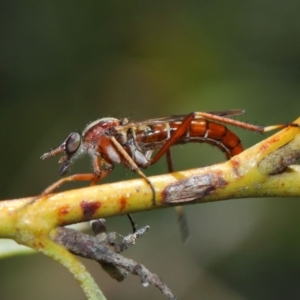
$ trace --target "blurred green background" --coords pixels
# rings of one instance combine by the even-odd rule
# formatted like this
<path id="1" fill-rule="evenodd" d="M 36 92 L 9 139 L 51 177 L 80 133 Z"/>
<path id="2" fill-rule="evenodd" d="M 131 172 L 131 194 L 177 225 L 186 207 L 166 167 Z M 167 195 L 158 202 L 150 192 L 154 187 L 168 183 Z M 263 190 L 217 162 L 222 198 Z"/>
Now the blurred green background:
<path id="1" fill-rule="evenodd" d="M 87 123 L 103 116 L 124 117 L 139 120 L 173 114 L 241 108 L 246 110 L 248 114 L 238 119 L 261 125 L 292 121 L 300 115 L 300 1 L 286 1 L 219 1 L 16 1 L 11 0 L 0 3 L 1 44 L 0 51 L 0 79 L 1 199 L 9 199 L 39 194 L 45 187 L 58 179 L 57 158 L 43 161 L 38 158 L 52 147 L 57 146 L 69 132 L 83 129 Z M 125 254 L 161 276 L 179 299 L 300 299 L 300 239 L 299 199 L 246 199 L 186 207 L 191 234 L 189 241 L 182 245 L 173 209 L 134 214 L 136 221 L 140 226 L 151 225 L 151 231 Z M 1 299 L 85 299 L 73 277 L 61 266 L 48 258 L 39 254 L 0 260 L 0 273 Z M 85 261 L 88 267 L 108 299 L 165 299 L 154 287 L 143 288 L 138 278 L 131 276 L 121 284 L 109 278 L 96 263 Z M 175 149 L 175 166 L 177 170 L 210 164 L 224 160 L 224 156 L 217 149 L 204 145 L 186 145 Z M 131 228 L 125 216 L 108 219 L 107 228 L 127 235 Z M 247 148 L 265 137 L 238 129 L 234 129 L 242 139 Z M 106 181 L 124 180 L 138 176 L 118 166 Z M 73 166 L 71 173 L 91 170 L 89 159 L 84 157 Z M 145 171 L 148 176 L 166 172 L 166 165 L 163 161 Z"/>

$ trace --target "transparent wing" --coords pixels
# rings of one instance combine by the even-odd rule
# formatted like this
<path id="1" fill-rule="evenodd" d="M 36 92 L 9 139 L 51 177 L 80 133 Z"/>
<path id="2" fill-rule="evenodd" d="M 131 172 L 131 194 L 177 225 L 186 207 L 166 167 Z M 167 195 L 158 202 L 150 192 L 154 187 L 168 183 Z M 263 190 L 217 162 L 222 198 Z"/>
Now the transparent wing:
<path id="1" fill-rule="evenodd" d="M 170 122 L 181 121 L 185 119 L 188 115 L 189 114 L 184 114 L 186 115 L 173 115 L 164 117 L 149 119 L 141 121 L 133 121 L 121 126 L 118 126 L 117 129 L 121 129 L 122 128 L 125 130 L 129 128 L 133 128 L 139 126 L 154 124 L 165 123 Z M 237 109 L 232 110 L 217 111 L 209 112 L 207 113 L 210 114 L 220 116 L 224 116 L 228 117 L 231 116 L 235 116 L 245 114 L 245 110 Z M 198 119 L 203 117 L 196 116 L 195 119 Z"/>

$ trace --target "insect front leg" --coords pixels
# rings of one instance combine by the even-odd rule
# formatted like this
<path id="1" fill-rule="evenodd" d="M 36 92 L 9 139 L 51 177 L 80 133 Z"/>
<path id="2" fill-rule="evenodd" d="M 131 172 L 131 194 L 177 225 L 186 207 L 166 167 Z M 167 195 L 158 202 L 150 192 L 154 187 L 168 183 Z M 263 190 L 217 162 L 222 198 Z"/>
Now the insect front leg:
<path id="1" fill-rule="evenodd" d="M 95 158 L 93 158 L 93 161 L 94 173 L 90 173 L 76 174 L 66 177 L 63 178 L 57 181 L 48 187 L 43 191 L 41 195 L 47 195 L 52 193 L 58 188 L 62 185 L 67 182 L 76 181 L 91 181 L 91 185 L 95 184 L 100 180 L 104 179 L 112 170 L 114 166 L 110 164 L 106 164 L 109 166 L 102 170 L 101 167 L 102 163 L 102 159 L 99 158 L 95 156 Z"/>
<path id="2" fill-rule="evenodd" d="M 95 155 L 93 157 L 92 163 L 94 172 L 94 176 L 92 180 L 91 185 L 94 185 L 99 181 L 103 179 L 113 170 L 114 166 L 114 165 L 108 162 L 103 158 L 101 156 Z M 105 168 L 103 170 L 103 166 L 104 164 Z"/>
<path id="3" fill-rule="evenodd" d="M 110 170 L 103 170 L 100 177 L 95 175 L 94 173 L 79 174 L 75 174 L 61 179 L 57 181 L 45 189 L 41 194 L 43 196 L 53 193 L 56 189 L 62 185 L 67 182 L 76 181 L 92 181 L 92 184 L 94 184 L 98 181 L 106 177 L 110 172 Z"/>

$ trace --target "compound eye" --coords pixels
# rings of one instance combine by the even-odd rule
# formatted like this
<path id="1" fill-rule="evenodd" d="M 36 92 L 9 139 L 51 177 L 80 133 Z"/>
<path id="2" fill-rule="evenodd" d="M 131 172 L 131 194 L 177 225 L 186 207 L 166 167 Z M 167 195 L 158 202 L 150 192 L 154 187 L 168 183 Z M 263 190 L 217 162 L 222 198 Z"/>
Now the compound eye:
<path id="1" fill-rule="evenodd" d="M 70 156 L 76 153 L 78 150 L 80 146 L 81 142 L 81 137 L 79 133 L 71 133 L 66 140 L 65 145 L 65 151 L 68 156 Z"/>

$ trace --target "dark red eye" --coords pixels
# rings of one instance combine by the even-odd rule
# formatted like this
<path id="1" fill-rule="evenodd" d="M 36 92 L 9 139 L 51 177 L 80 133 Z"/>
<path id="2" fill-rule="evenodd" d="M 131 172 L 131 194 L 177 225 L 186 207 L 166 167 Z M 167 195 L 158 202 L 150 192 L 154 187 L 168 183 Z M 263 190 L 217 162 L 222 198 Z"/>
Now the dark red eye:
<path id="1" fill-rule="evenodd" d="M 65 145 L 65 151 L 68 156 L 71 156 L 77 152 L 81 144 L 81 138 L 80 134 L 75 132 L 76 133 L 71 133 L 66 140 Z"/>

